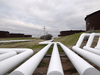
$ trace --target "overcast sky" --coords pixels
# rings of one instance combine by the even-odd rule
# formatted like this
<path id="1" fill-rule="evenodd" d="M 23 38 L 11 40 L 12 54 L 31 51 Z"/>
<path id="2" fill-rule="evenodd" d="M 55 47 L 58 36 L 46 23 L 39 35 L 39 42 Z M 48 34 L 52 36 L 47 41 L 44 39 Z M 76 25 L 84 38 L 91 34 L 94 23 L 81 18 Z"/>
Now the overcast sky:
<path id="1" fill-rule="evenodd" d="M 9 31 L 11 33 L 19 33 L 30 34 L 36 37 L 37 37 L 44 34 L 43 29 L 44 25 L 46 28 L 46 32 L 53 35 L 54 36 L 58 36 L 56 35 L 60 34 L 60 31 L 69 30 L 85 30 L 86 28 L 86 26 L 84 18 L 88 15 L 98 10 L 100 10 L 100 0 L 0 0 L 0 30 L 5 31 Z"/>

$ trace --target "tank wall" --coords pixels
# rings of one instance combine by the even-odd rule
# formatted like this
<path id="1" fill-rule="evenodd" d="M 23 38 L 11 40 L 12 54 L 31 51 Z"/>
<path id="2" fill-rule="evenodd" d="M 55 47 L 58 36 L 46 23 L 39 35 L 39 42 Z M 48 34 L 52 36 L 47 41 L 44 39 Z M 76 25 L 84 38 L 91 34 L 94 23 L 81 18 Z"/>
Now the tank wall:
<path id="1" fill-rule="evenodd" d="M 100 29 L 100 11 L 99 11 L 97 12 L 96 12 L 87 16 L 85 19 L 86 23 L 86 31 L 87 31 L 91 29 L 97 30 Z"/>

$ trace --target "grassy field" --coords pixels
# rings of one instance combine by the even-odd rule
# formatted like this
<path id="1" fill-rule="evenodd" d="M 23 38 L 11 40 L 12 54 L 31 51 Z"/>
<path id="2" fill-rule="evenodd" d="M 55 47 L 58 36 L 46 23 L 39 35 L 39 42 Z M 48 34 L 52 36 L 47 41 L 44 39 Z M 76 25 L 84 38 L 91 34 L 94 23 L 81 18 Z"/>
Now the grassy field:
<path id="1" fill-rule="evenodd" d="M 0 38 L 0 40 L 16 40 L 29 39 L 36 39 L 36 40 L 29 42 L 22 42 L 10 43 L 6 43 L 0 44 L 0 48 L 28 48 L 33 49 L 35 53 L 42 49 L 42 48 L 46 46 L 47 45 L 39 45 L 39 42 L 44 41 L 38 38 Z M 55 39 L 54 42 L 60 42 L 67 46 L 67 47 L 71 47 L 74 46 L 77 42 L 77 41 L 82 33 L 79 33 L 71 35 L 67 36 L 61 37 Z M 53 46 L 51 46 L 47 53 L 47 54 L 51 54 L 52 52 Z M 63 51 L 59 45 L 58 48 L 61 53 Z M 100 33 L 100 30 L 96 30 L 93 32 Z M 96 39 L 95 39 L 96 41 L 98 40 Z M 86 31 L 85 33 L 87 33 Z"/>
<path id="2" fill-rule="evenodd" d="M 43 40 L 36 38 L 0 38 L 0 40 L 16 40 L 29 39 L 36 39 L 34 41 L 26 42 L 17 42 L 9 43 L 5 43 L 1 44 L 3 43 L 0 44 L 0 48 L 29 48 L 34 50 L 34 54 L 35 53 L 37 52 L 45 46 L 43 45 L 39 45 L 39 42 L 43 41 Z"/>
<path id="3" fill-rule="evenodd" d="M 57 38 L 53 41 L 57 42 L 60 42 L 67 46 L 74 46 L 77 42 L 79 38 L 82 33 L 78 33 L 77 34 L 69 35 L 70 36 L 65 36 L 58 38 Z M 100 30 L 95 30 L 94 33 L 100 33 Z M 88 32 L 83 32 L 83 33 L 87 33 Z M 97 40 L 97 39 L 96 38 L 96 40 Z"/>
<path id="4" fill-rule="evenodd" d="M 31 39 L 39 39 L 35 37 L 24 37 L 22 38 L 0 38 L 0 41 L 7 40 L 20 40 Z"/>
<path id="5" fill-rule="evenodd" d="M 37 53 L 39 51 L 44 47 L 47 45 L 39 45 L 39 42 L 43 41 L 45 41 L 37 38 L 0 38 L 0 40 L 16 40 L 29 39 L 36 39 L 34 41 L 26 42 L 19 42 L 9 43 L 5 43 L 1 44 L 3 43 L 0 44 L 0 48 L 29 48 L 33 50 L 34 52 L 34 54 L 33 55 Z M 54 42 L 60 42 L 67 46 L 68 48 L 72 48 L 72 46 L 74 46 L 77 42 L 77 41 L 82 33 L 78 33 L 76 34 L 71 35 L 67 36 L 61 37 L 55 39 Z M 44 67 L 48 67 L 48 65 L 42 60 L 38 66 L 38 68 Z M 53 45 L 52 45 L 47 52 L 48 56 L 49 55 L 51 54 L 53 49 Z M 59 52 L 63 52 L 62 48 L 58 45 L 58 48 Z M 96 43 L 98 39 L 96 39 L 98 38 L 94 39 L 94 44 L 96 44 Z M 100 30 L 97 30 L 93 32 L 100 33 Z M 15 69 L 16 68 L 12 69 L 10 72 L 9 70 L 9 73 Z M 87 33 L 86 31 L 85 33 Z"/>

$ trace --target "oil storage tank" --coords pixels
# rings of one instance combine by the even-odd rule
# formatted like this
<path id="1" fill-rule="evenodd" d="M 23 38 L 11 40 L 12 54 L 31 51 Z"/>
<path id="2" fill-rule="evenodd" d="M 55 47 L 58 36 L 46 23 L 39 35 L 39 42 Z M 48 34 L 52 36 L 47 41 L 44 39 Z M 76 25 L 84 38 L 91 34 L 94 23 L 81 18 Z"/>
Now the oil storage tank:
<path id="1" fill-rule="evenodd" d="M 90 14 L 85 17 L 86 25 L 86 31 L 88 31 L 92 29 L 97 30 L 99 30 L 100 28 L 100 10 L 99 10 L 95 12 Z"/>

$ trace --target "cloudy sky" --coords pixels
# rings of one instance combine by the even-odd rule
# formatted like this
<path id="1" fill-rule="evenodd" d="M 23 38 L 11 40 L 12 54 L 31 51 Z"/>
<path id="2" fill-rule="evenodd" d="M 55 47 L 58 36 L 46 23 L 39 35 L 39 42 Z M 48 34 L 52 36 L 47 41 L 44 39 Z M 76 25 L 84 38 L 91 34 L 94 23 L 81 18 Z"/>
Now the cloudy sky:
<path id="1" fill-rule="evenodd" d="M 85 30 L 86 26 L 85 27 L 85 22 L 84 18 L 88 15 L 98 10 L 100 10 L 100 0 L 0 0 L 0 30 L 5 31 L 9 31 L 11 33 L 19 33 L 30 34 L 36 37 L 37 37 L 44 34 L 43 29 L 44 25 L 46 28 L 46 32 L 53 35 L 53 36 L 57 36 L 60 32 L 60 31 L 69 30 Z"/>

